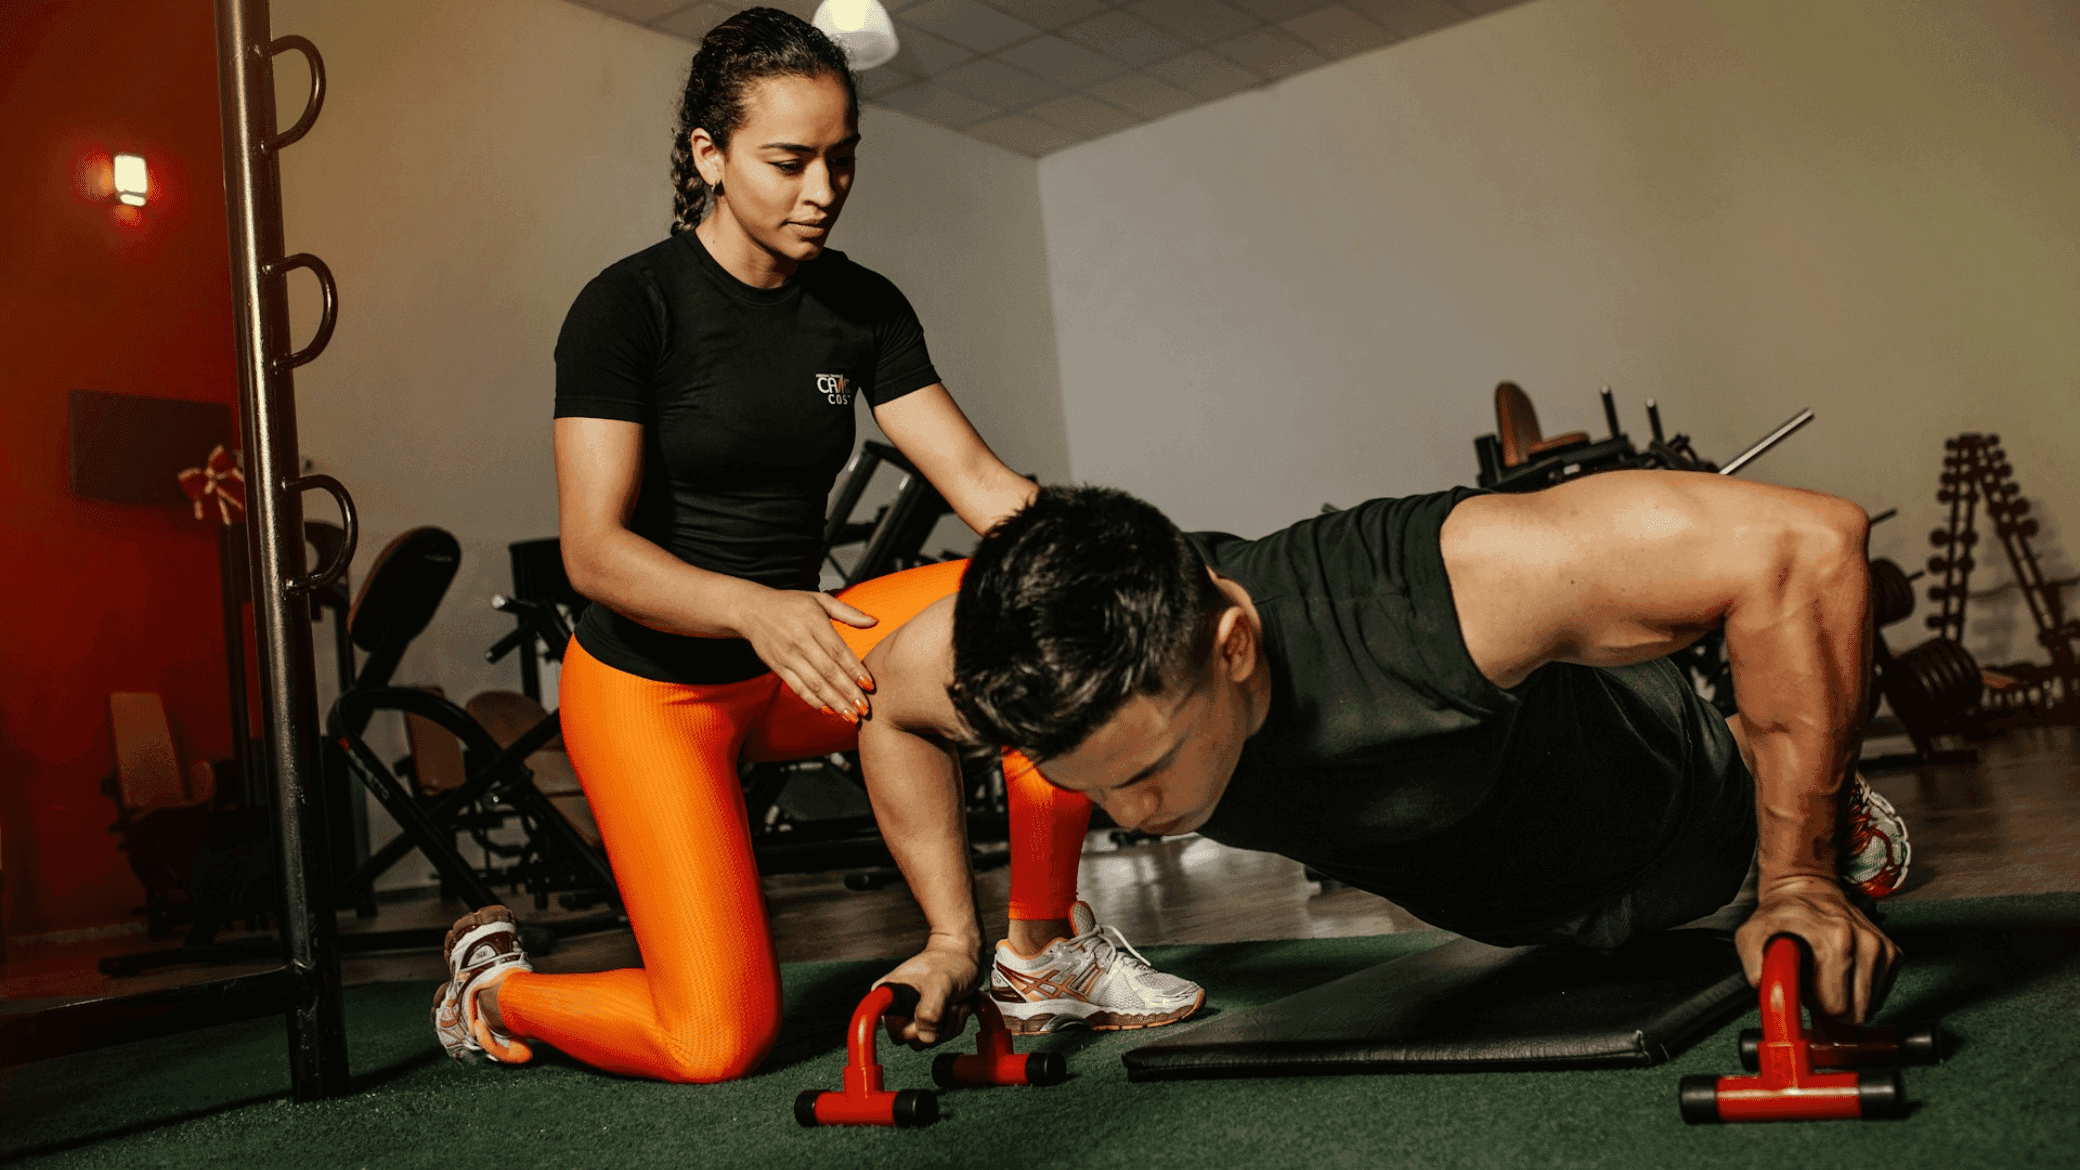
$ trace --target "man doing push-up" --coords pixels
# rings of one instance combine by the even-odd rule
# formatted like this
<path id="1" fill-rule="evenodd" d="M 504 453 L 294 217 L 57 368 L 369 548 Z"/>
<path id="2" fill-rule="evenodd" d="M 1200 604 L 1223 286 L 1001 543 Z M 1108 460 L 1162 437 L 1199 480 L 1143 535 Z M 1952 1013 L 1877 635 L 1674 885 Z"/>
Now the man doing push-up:
<path id="1" fill-rule="evenodd" d="M 1854 773 L 1871 647 L 1864 511 L 1837 497 L 1692 473 L 1623 470 L 1520 496 L 1456 491 L 1372 502 L 1304 521 L 1259 540 L 1180 531 L 1152 506 L 1108 488 L 1049 488 L 982 539 L 959 589 L 878 647 L 880 691 L 859 743 L 876 813 L 932 929 L 926 949 L 887 975 L 922 990 L 916 1018 L 892 1025 L 899 1038 L 929 1044 L 958 1032 L 962 999 L 984 979 L 953 750 L 971 740 L 1020 750 L 1063 792 L 1087 794 L 1123 826 L 1280 853 L 1395 902 L 1428 922 L 1486 942 L 1610 945 L 1753 900 L 1735 941 L 1752 983 L 1769 936 L 1791 932 L 1812 946 L 1820 1007 L 1861 1021 L 1882 992 L 1899 950 L 1851 901 L 1850 888 L 1876 897 L 1898 887 L 1909 859 L 1904 824 Z M 1702 700 L 1667 656 L 1723 628 L 1741 710 L 1730 722 Z"/>

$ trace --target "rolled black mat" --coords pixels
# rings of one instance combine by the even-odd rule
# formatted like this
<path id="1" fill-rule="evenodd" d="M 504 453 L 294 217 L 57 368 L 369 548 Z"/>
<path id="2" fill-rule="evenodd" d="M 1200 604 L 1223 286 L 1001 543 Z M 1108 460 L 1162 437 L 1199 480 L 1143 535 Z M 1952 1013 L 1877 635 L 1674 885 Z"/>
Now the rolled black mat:
<path id="1" fill-rule="evenodd" d="M 1123 1057 L 1131 1081 L 1254 1076 L 1651 1066 L 1666 1060 L 1700 1035 L 1756 1002 L 1728 935 L 1696 929 L 1661 932 L 1616 949 L 1523 947 L 1501 948 L 1461 939 L 1368 969 L 1255 1009 L 1225 1015 L 1170 1039 L 1133 1050 Z"/>

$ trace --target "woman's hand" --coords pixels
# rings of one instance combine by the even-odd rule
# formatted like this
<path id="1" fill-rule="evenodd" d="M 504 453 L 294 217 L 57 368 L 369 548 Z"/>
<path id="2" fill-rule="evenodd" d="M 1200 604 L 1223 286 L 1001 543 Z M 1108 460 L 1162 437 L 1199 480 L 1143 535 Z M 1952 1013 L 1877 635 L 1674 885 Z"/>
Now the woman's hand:
<path id="1" fill-rule="evenodd" d="M 873 688 L 872 678 L 860 660 L 830 626 L 833 619 L 861 629 L 875 626 L 879 620 L 829 595 L 819 592 L 760 589 L 731 622 L 758 655 L 801 699 L 856 723 L 870 711 L 865 693 Z"/>
<path id="2" fill-rule="evenodd" d="M 958 1036 L 965 1027 L 969 1001 L 981 983 L 982 969 L 978 947 L 955 940 L 944 940 L 935 936 L 924 950 L 884 976 L 878 983 L 905 983 L 919 990 L 919 1004 L 913 1017 L 884 1016 L 886 1030 L 893 1041 L 921 1049 Z"/>

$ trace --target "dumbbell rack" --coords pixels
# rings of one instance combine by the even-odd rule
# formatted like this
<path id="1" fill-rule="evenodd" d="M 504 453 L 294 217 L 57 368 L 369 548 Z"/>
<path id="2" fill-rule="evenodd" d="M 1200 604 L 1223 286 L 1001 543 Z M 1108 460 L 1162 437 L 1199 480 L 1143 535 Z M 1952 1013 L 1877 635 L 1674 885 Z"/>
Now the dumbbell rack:
<path id="1" fill-rule="evenodd" d="M 2037 629 L 2037 642 L 2050 654 L 2050 665 L 2018 664 L 1999 668 L 1998 675 L 2015 680 L 2013 685 L 1992 690 L 1990 704 L 2008 713 L 2057 718 L 2080 715 L 2080 622 L 2067 616 L 2060 591 L 2065 583 L 2047 580 L 2030 540 L 2040 531 L 2030 500 L 2022 495 L 1998 435 L 1965 433 L 1945 443 L 1954 454 L 1959 464 L 1958 488 L 1981 497 Z M 1952 458 L 1946 455 L 1946 480 Z M 1965 536 L 1971 536 L 1967 511 Z M 1957 598 L 1961 621 L 1963 596 Z"/>
<path id="2" fill-rule="evenodd" d="M 1926 616 L 1926 625 L 1936 636 L 1962 642 L 1970 574 L 1976 566 L 1971 552 L 1978 539 L 1974 524 L 1978 499 L 1977 436 L 1965 435 L 1945 440 L 1945 453 L 1937 501 L 1948 506 L 1948 524 L 1930 531 L 1930 544 L 1938 551 L 1927 560 L 1929 573 L 1942 575 L 1942 582 L 1929 588 L 1928 599 L 1940 606 L 1939 612 Z"/>
<path id="3" fill-rule="evenodd" d="M 1890 651 L 1882 629 L 1910 615 L 1914 600 L 1911 582 L 1923 574 L 1906 575 L 1894 562 L 1880 559 L 1871 564 L 1874 655 L 1878 687 L 1912 743 L 1912 752 L 1862 758 L 1858 766 L 1867 773 L 1936 764 L 1969 764 L 1979 759 L 1975 748 L 1938 749 L 1934 742 L 1941 734 L 1979 735 L 1984 728 L 1976 716 L 1986 696 L 1985 675 L 1961 641 L 1978 536 L 1974 524 L 1983 495 L 1980 436 L 1968 435 L 1947 440 L 1937 502 L 1948 507 L 1947 523 L 1930 531 L 1929 541 L 1937 551 L 1927 560 L 1927 573 L 1941 577 L 1926 593 L 1939 608 L 1924 619 L 1934 637 L 1896 656 Z"/>

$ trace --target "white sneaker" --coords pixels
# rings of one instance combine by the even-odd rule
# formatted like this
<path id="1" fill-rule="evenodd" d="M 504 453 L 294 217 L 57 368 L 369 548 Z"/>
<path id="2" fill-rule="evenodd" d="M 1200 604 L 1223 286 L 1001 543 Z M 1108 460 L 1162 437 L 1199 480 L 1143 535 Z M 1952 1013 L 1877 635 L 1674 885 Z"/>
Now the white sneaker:
<path id="1" fill-rule="evenodd" d="M 1100 1030 L 1136 1029 L 1163 1025 L 1187 1018 L 1202 1006 L 1206 994 L 1198 984 L 1156 970 L 1111 926 L 1099 926 L 1087 904 L 1079 900 L 1072 909 L 1073 938 L 1053 940 L 1040 954 L 1029 958 L 1018 955 L 1006 942 L 997 943 L 988 992 L 1001 1011 L 1007 1030 L 1014 1034 L 1044 1033 L 1075 1025 Z"/>
<path id="2" fill-rule="evenodd" d="M 1906 823 L 1891 803 L 1869 786 L 1862 776 L 1857 774 L 1844 794 L 1844 845 L 1840 852 L 1838 867 L 1843 878 L 1873 898 L 1884 898 L 1903 887 L 1911 865 L 1912 852 Z"/>
<path id="3" fill-rule="evenodd" d="M 461 1061 L 480 1055 L 501 1063 L 524 1063 L 532 1057 L 530 1047 L 488 1027 L 477 1008 L 477 997 L 516 971 L 532 971 L 520 944 L 517 925 L 507 907 L 495 905 L 477 910 L 457 921 L 448 933 L 443 947 L 451 976 L 437 990 L 432 1013 L 436 1033 L 449 1057 Z"/>

